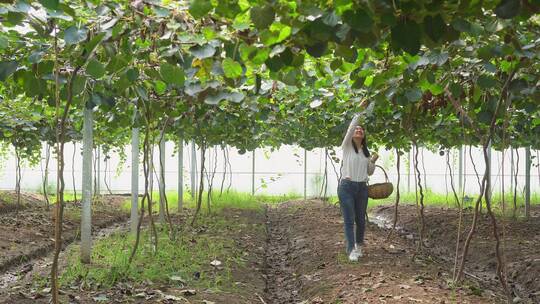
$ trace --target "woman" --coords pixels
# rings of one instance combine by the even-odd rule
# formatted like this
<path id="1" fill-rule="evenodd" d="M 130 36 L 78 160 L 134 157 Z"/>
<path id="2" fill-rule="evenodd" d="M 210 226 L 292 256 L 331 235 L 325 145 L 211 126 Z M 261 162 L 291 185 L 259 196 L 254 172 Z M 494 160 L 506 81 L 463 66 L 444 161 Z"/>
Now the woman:
<path id="1" fill-rule="evenodd" d="M 353 118 L 343 140 L 342 147 L 343 154 L 341 172 L 341 178 L 338 188 L 338 195 L 343 216 L 345 235 L 347 245 L 346 249 L 350 261 L 357 261 L 362 255 L 362 247 L 364 239 L 365 225 L 365 216 L 368 200 L 368 195 L 367 184 L 368 176 L 373 174 L 375 167 L 374 163 L 379 158 L 375 152 L 371 158 L 368 148 L 364 129 L 358 125 L 359 115 L 357 114 Z M 356 222 L 356 234 L 355 236 L 354 222 Z"/>

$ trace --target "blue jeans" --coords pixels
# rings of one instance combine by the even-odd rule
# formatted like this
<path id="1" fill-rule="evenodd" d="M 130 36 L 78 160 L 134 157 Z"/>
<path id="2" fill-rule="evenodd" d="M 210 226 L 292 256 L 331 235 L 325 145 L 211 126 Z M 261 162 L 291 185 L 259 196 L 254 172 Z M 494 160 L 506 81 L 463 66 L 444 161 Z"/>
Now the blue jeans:
<path id="1" fill-rule="evenodd" d="M 338 189 L 338 195 L 342 214 L 344 221 L 344 229 L 347 246 L 346 248 L 348 254 L 354 249 L 355 244 L 362 245 L 364 240 L 365 226 L 365 217 L 368 200 L 367 184 L 364 182 L 356 182 L 346 179 L 342 179 L 339 184 Z M 356 221 L 356 236 L 355 238 L 354 224 Z"/>

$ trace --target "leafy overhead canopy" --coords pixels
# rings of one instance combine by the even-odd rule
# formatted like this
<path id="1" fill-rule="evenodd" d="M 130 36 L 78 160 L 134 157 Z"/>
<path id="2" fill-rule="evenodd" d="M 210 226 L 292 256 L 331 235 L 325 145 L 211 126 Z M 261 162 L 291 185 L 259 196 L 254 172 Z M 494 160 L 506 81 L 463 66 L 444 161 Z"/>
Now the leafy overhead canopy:
<path id="1" fill-rule="evenodd" d="M 408 149 L 412 140 L 424 145 L 449 147 L 481 143 L 494 117 L 495 124 L 494 146 L 500 148 L 510 145 L 540 147 L 539 85 L 540 81 L 540 22 L 538 1 L 365 1 L 361 4 L 356 1 L 219 1 L 201 0 L 179 1 L 20 1 L 0 5 L 0 96 L 3 101 L 32 105 L 32 111 L 43 114 L 39 121 L 51 121 L 57 88 L 60 100 L 71 100 L 74 107 L 68 116 L 69 139 L 76 140 L 81 129 L 79 118 L 84 107 L 95 108 L 96 128 L 100 134 L 97 144 L 111 148 L 124 146 L 129 140 L 129 126 L 150 125 L 155 132 L 168 122 L 167 133 L 174 138 L 181 129 L 186 138 L 213 144 L 228 144 L 245 151 L 264 145 L 273 146 L 296 143 L 308 148 L 337 146 L 352 114 L 362 110 L 359 105 L 365 99 L 369 105 L 362 116 L 373 144 Z M 50 134 L 50 123 L 33 124 L 44 141 Z M 502 143 L 503 133 L 514 140 Z M 458 110 L 458 104 L 466 111 L 468 118 Z"/>

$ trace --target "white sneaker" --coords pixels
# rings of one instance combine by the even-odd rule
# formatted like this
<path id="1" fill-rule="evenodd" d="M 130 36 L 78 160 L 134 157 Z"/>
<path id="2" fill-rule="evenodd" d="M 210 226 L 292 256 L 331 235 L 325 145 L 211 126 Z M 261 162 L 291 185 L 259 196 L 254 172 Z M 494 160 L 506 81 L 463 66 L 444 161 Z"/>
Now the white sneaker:
<path id="1" fill-rule="evenodd" d="M 355 250 L 357 251 L 358 255 L 358 257 L 363 257 L 363 255 L 362 246 L 355 245 Z"/>
<path id="2" fill-rule="evenodd" d="M 349 261 L 354 262 L 358 261 L 358 258 L 362 256 L 361 248 L 360 251 L 356 248 L 354 248 L 349 255 Z"/>

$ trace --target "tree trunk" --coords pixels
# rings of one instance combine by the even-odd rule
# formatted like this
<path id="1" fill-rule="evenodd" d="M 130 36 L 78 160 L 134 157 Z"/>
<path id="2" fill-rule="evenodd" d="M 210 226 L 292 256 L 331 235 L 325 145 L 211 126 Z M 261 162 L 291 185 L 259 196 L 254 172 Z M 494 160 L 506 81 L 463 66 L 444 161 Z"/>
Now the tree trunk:
<path id="1" fill-rule="evenodd" d="M 307 197 L 307 151 L 308 150 L 304 149 L 304 201 L 306 201 Z"/>
<path id="2" fill-rule="evenodd" d="M 19 148 L 16 146 L 14 146 L 16 158 L 16 178 L 15 189 L 17 198 L 16 213 L 18 213 L 18 211 L 21 207 L 21 159 L 19 151 Z"/>
<path id="3" fill-rule="evenodd" d="M 137 234 L 138 220 L 138 204 L 139 182 L 139 141 L 140 135 L 139 128 L 132 128 L 132 136 L 131 149 L 132 153 L 131 186 L 131 214 L 130 221 L 131 233 L 135 235 Z M 144 208 L 142 208 L 140 213 L 144 213 Z"/>
<path id="4" fill-rule="evenodd" d="M 177 190 L 178 196 L 178 211 L 181 212 L 183 207 L 183 189 L 184 191 L 183 181 L 183 135 L 182 131 L 179 132 L 178 147 L 178 186 Z"/>
<path id="5" fill-rule="evenodd" d="M 96 197 L 97 197 L 97 188 L 98 179 L 97 181 L 98 176 L 97 171 L 97 148 L 93 148 L 93 156 L 92 154 L 93 162 L 93 185 L 94 183 L 93 190 L 93 196 Z"/>
<path id="6" fill-rule="evenodd" d="M 198 215 L 200 211 L 202 203 L 202 198 L 204 187 L 204 175 L 205 153 L 206 148 L 204 140 L 203 141 L 200 148 L 201 150 L 201 166 L 200 185 L 198 191 L 196 209 L 192 219 L 191 226 L 194 226 Z"/>
<path id="7" fill-rule="evenodd" d="M 91 262 L 91 248 L 92 244 L 91 235 L 91 218 L 92 214 L 91 210 L 92 202 L 92 158 L 93 136 L 93 114 L 92 109 L 85 108 L 84 111 L 83 136 L 83 156 L 82 179 L 82 193 L 81 228 L 81 262 L 87 264 Z"/>
<path id="8" fill-rule="evenodd" d="M 479 173 L 477 170 L 472 153 L 472 146 L 473 145 L 469 146 L 469 155 L 474 172 L 475 172 L 475 176 L 476 176 L 479 188 L 479 189 L 483 189 L 482 182 L 481 178 L 480 177 Z"/>
<path id="9" fill-rule="evenodd" d="M 104 159 L 105 168 L 104 169 L 104 183 L 109 194 L 109 195 L 113 195 L 113 194 L 110 188 L 107 177 L 110 169 L 109 166 L 109 158 L 107 154 Z M 110 179 L 109 180 L 110 182 Z"/>
<path id="10" fill-rule="evenodd" d="M 420 197 L 419 202 L 420 207 L 419 208 L 419 216 L 420 220 L 419 231 L 419 238 L 420 236 L 418 247 L 418 251 L 421 251 L 423 247 L 425 227 L 426 226 L 425 222 L 424 209 L 424 196 L 423 189 L 421 181 L 421 175 L 418 164 L 418 147 L 415 142 L 415 144 L 414 167 L 416 171 L 417 177 L 417 183 Z"/>
<path id="11" fill-rule="evenodd" d="M 211 212 L 212 193 L 213 189 L 213 184 L 215 176 L 215 174 L 217 170 L 217 157 L 218 159 L 217 153 L 217 149 L 218 148 L 214 147 L 214 157 L 213 168 L 210 176 L 207 169 L 207 174 L 208 188 L 207 195 L 207 204 L 208 214 L 212 213 Z M 212 166 L 212 162 L 208 165 Z"/>
<path id="12" fill-rule="evenodd" d="M 78 199 L 77 198 L 76 184 L 75 177 L 75 165 L 76 147 L 76 143 L 77 142 L 73 141 L 73 145 L 72 164 L 72 183 L 73 187 L 74 197 L 75 203 Z"/>
<path id="13" fill-rule="evenodd" d="M 463 146 L 460 146 L 459 151 L 459 188 L 458 186 L 459 193 L 462 193 L 464 188 L 463 179 L 464 159 L 463 155 L 464 151 L 463 150 Z"/>
<path id="14" fill-rule="evenodd" d="M 161 224 L 165 223 L 165 208 L 166 210 L 165 203 L 165 139 L 161 137 L 159 144 L 159 158 L 160 164 L 159 187 L 159 199 L 160 197 L 159 204 L 159 220 Z"/>
<path id="15" fill-rule="evenodd" d="M 387 236 L 386 240 L 389 240 L 392 234 L 395 230 L 397 225 L 398 217 L 398 208 L 400 200 L 400 180 L 401 182 L 400 173 L 401 157 L 400 152 L 398 148 L 396 148 L 397 166 L 396 165 L 397 172 L 397 176 L 396 195 L 396 199 L 394 207 L 394 216 L 392 228 L 389 232 Z"/>
<path id="16" fill-rule="evenodd" d="M 493 229 L 493 235 L 496 241 L 495 247 L 497 262 L 496 274 L 507 296 L 508 301 L 512 301 L 509 288 L 508 288 L 506 275 L 505 271 L 505 264 L 502 258 L 500 250 L 500 246 L 501 244 L 499 236 L 497 221 L 491 207 L 491 195 L 489 195 L 488 188 L 486 188 L 485 195 L 486 208 L 489 216 L 491 220 Z M 487 164 L 491 161 L 490 157 L 491 143 L 488 148 L 484 145 L 484 159 L 486 163 L 488 174 L 488 176 L 491 175 L 491 166 Z"/>
<path id="17" fill-rule="evenodd" d="M 48 211 L 50 207 L 50 202 L 48 192 L 48 188 L 47 190 L 48 184 L 49 163 L 50 159 L 50 146 L 46 141 L 45 146 L 45 166 L 43 174 L 42 185 L 43 193 L 46 203 L 46 207 Z"/>
<path id="18" fill-rule="evenodd" d="M 230 163 L 230 157 L 229 150 L 226 146 L 227 161 L 228 165 L 229 179 L 229 183 L 227 188 L 227 192 L 229 192 L 232 186 L 233 174 L 231 161 Z"/>
<path id="19" fill-rule="evenodd" d="M 486 197 L 487 195 L 490 201 L 492 197 L 492 173 L 491 175 L 492 169 L 492 147 L 491 140 L 487 148 L 487 159 L 486 166 L 490 167 L 489 168 L 489 175 L 487 176 L 486 191 Z"/>
<path id="20" fill-rule="evenodd" d="M 191 145 L 191 194 L 192 198 L 196 198 L 196 194 L 197 188 L 196 184 L 197 182 L 197 166 L 196 151 L 195 142 L 196 141 L 192 140 Z"/>
<path id="21" fill-rule="evenodd" d="M 428 190 L 427 181 L 427 177 L 425 165 L 425 159 L 424 152 L 425 148 L 420 148 L 421 150 L 422 166 L 424 182 L 424 188 L 427 192 Z"/>
<path id="22" fill-rule="evenodd" d="M 255 148 L 252 152 L 252 185 L 252 189 L 251 193 L 253 197 L 255 193 Z"/>
<path id="23" fill-rule="evenodd" d="M 450 161 L 450 150 L 447 150 L 446 161 L 447 167 L 449 171 L 450 181 L 451 188 L 453 193 L 456 205 L 458 209 L 458 228 L 456 240 L 456 248 L 454 262 L 453 278 L 455 280 L 457 272 L 458 262 L 459 250 L 461 238 L 462 215 L 462 204 L 459 199 L 458 195 L 454 186 L 454 178 Z"/>
<path id="24" fill-rule="evenodd" d="M 135 238 L 135 243 L 131 252 L 130 257 L 128 263 L 131 264 L 138 248 L 140 240 L 140 234 L 142 223 L 144 219 L 145 209 L 145 201 L 151 206 L 151 195 L 149 191 L 150 187 L 150 180 L 151 176 L 150 165 L 150 146 L 149 142 L 150 132 L 150 127 L 148 124 L 148 120 L 146 120 L 145 133 L 144 141 L 143 146 L 143 171 L 145 184 L 143 197 L 141 201 L 141 207 L 140 216 L 137 223 Z M 137 128 L 137 136 L 133 138 L 139 140 L 139 131 Z M 149 215 L 152 220 L 151 211 L 151 207 L 149 207 L 150 214 Z M 134 139 L 131 144 L 134 145 Z M 138 152 L 136 157 L 138 158 Z M 135 132 L 135 129 L 132 131 Z"/>
<path id="25" fill-rule="evenodd" d="M 411 167 L 410 169 L 411 163 L 411 152 L 409 151 L 407 155 L 407 192 L 410 193 L 411 191 L 411 173 L 410 175 Z"/>
<path id="26" fill-rule="evenodd" d="M 526 147 L 525 166 L 525 215 L 527 220 L 531 219 L 530 218 L 531 200 L 531 155 L 530 147 L 528 146 Z"/>
<path id="27" fill-rule="evenodd" d="M 516 155 L 516 163 L 514 175 L 514 184 L 513 203 L 513 210 L 512 217 L 515 218 L 516 218 L 517 214 L 517 196 L 518 182 L 519 164 L 520 160 L 518 148 L 515 149 Z"/>
<path id="28" fill-rule="evenodd" d="M 63 173 L 64 173 L 64 147 L 65 127 L 73 97 L 72 93 L 74 80 L 78 72 L 82 66 L 76 67 L 70 75 L 67 85 L 67 93 L 66 102 L 62 113 L 60 113 L 61 102 L 60 95 L 59 72 L 58 55 L 57 32 L 55 32 L 54 45 L 55 59 L 53 68 L 55 79 L 55 101 L 56 107 L 55 112 L 56 138 L 57 156 L 58 160 L 57 165 L 57 202 L 55 210 L 55 231 L 54 254 L 51 269 L 51 282 L 52 304 L 59 304 L 58 263 L 59 255 L 63 244 L 62 237 L 62 231 L 64 200 L 64 193 L 65 185 Z"/>
<path id="29" fill-rule="evenodd" d="M 224 163 L 223 164 L 223 172 L 221 184 L 220 191 L 220 196 L 222 195 L 226 178 L 227 170 L 227 158 L 226 147 L 223 147 L 223 144 L 221 147 L 223 154 Z"/>
<path id="30" fill-rule="evenodd" d="M 101 182 L 100 184 L 101 178 L 101 148 L 99 145 L 97 148 L 97 182 L 96 187 L 97 187 L 96 191 L 98 196 L 102 195 L 101 194 Z"/>

